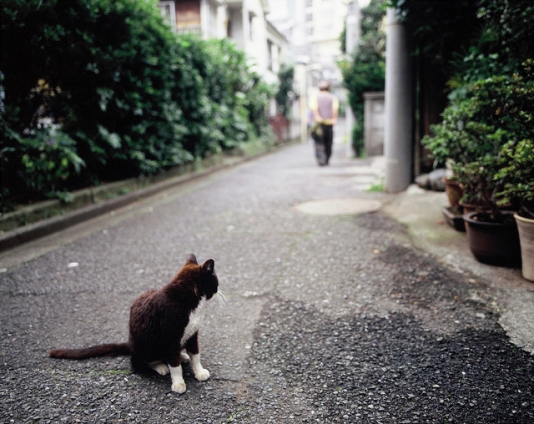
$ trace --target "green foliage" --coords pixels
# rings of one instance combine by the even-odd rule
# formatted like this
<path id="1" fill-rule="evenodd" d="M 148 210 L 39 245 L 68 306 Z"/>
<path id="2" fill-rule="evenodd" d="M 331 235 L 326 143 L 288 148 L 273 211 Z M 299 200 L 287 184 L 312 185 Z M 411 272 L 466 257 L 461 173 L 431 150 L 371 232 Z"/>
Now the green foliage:
<path id="1" fill-rule="evenodd" d="M 534 45 L 531 41 L 534 37 L 534 4 L 529 1 L 489 0 L 481 0 L 477 15 L 479 21 L 483 26 L 467 52 L 455 53 L 455 59 L 450 62 L 454 68 L 454 73 L 448 84 L 452 90 L 449 97 L 465 96 L 464 85 L 496 75 L 511 75 L 521 70 L 521 64 L 525 59 L 534 57 Z"/>
<path id="2" fill-rule="evenodd" d="M 375 182 L 365 191 L 368 192 L 384 192 L 384 182 L 382 178 L 380 181 L 376 182 Z"/>
<path id="3" fill-rule="evenodd" d="M 534 38 L 534 3 L 530 0 L 480 0 L 480 7 L 478 11 L 478 17 L 484 22 L 488 40 L 491 45 L 491 49 L 493 53 L 498 53 L 501 63 L 506 64 L 511 64 L 518 70 L 521 64 L 525 59 L 534 57 L 534 44 L 532 41 Z"/>
<path id="4" fill-rule="evenodd" d="M 338 39 L 340 44 L 340 50 L 342 54 L 346 54 L 348 53 L 346 49 L 346 42 L 347 28 L 346 21 L 345 19 L 343 26 L 342 32 L 340 34 Z"/>
<path id="5" fill-rule="evenodd" d="M 292 97 L 291 96 L 293 88 L 294 74 L 294 69 L 292 65 L 282 64 L 278 73 L 279 85 L 278 89 L 275 96 L 278 111 L 283 117 L 288 117 L 290 112 L 291 108 Z"/>
<path id="6" fill-rule="evenodd" d="M 472 43 L 472 41 L 481 30 L 483 24 L 481 20 L 477 18 L 478 6 L 478 1 L 466 0 L 445 1 L 425 0 L 388 0 L 388 6 L 398 8 L 402 19 L 408 33 L 412 35 L 414 56 L 419 56 L 431 59 L 438 64 L 447 78 L 453 73 L 453 67 L 450 62 L 459 54 L 463 54 Z"/>
<path id="7" fill-rule="evenodd" d="M 494 207 L 494 215 L 498 215 L 497 204 L 521 202 L 524 207 L 533 211 L 532 199 L 534 188 L 532 149 L 534 115 L 534 75 L 532 68 L 534 53 L 534 5 L 531 0 L 492 0 L 444 2 L 435 2 L 431 0 L 389 0 L 390 6 L 398 7 L 408 31 L 413 34 L 416 55 L 430 56 L 441 65 L 448 80 L 450 106 L 443 112 L 443 123 L 431 127 L 432 134 L 422 140 L 438 163 L 443 163 L 450 158 L 454 164 L 453 168 L 458 180 L 464 185 L 464 201 L 488 201 Z"/>
<path id="8" fill-rule="evenodd" d="M 502 185 L 503 189 L 497 195 L 499 205 L 517 203 L 521 205 L 521 214 L 526 217 L 534 219 L 534 101 L 534 59 L 529 59 L 523 63 L 522 72 L 522 77 L 526 82 L 524 87 L 520 87 L 518 92 L 529 98 L 530 104 L 526 104 L 527 109 L 521 112 L 523 121 L 527 121 L 531 129 L 530 133 L 525 132 L 518 136 L 524 139 L 512 139 L 505 144 L 501 150 L 499 160 L 500 169 L 495 176 L 495 181 Z"/>
<path id="9" fill-rule="evenodd" d="M 0 200 L 9 204 L 22 200 L 34 193 L 42 193 L 47 197 L 58 197 L 64 200 L 69 200 L 66 190 L 67 179 L 74 173 L 78 175 L 86 163 L 76 154 L 76 142 L 71 138 L 56 128 L 46 128 L 38 129 L 28 136 L 22 136 L 4 126 L 6 130 L 6 136 L 12 139 L 9 147 L 5 146 L 0 151 L 0 163 L 5 173 L 2 178 L 8 179 L 2 182 L 3 188 L 9 187 L 13 181 L 17 184 L 17 191 L 10 193 L 4 190 L 0 194 Z"/>
<path id="10" fill-rule="evenodd" d="M 356 119 L 355 126 L 352 131 L 352 144 L 357 156 L 363 155 L 364 137 L 363 125 L 364 109 L 363 93 L 369 91 L 383 91 L 385 83 L 385 33 L 382 27 L 385 11 L 383 7 L 385 0 L 371 0 L 368 6 L 362 9 L 362 36 L 358 47 L 349 60 L 339 62 L 343 77 L 343 83 L 348 92 L 348 100 Z"/>
<path id="11" fill-rule="evenodd" d="M 504 146 L 501 152 L 500 162 L 501 168 L 495 175 L 495 179 L 503 184 L 503 189 L 498 195 L 498 203 L 506 205 L 519 202 L 522 208 L 520 213 L 524 216 L 534 220 L 534 140 L 530 139 L 524 139 L 515 144 L 512 140 Z"/>
<path id="12" fill-rule="evenodd" d="M 39 198 L 97 183 L 157 172 L 266 135 L 268 131 L 265 110 L 271 91 L 248 67 L 244 53 L 227 41 L 203 41 L 195 37 L 176 36 L 162 19 L 154 0 L 7 0 L 2 3 L 1 58 L 3 104 L 1 136 L 2 209 L 9 203 Z M 45 176 L 38 173 L 54 162 L 54 171 Z M 46 145 L 52 139 L 62 141 Z M 20 192 L 21 185 L 28 189 Z"/>
<path id="13" fill-rule="evenodd" d="M 61 124 L 61 130 L 75 141 L 78 154 L 84 159 L 87 165 L 83 172 L 69 179 L 69 188 L 76 188 L 98 180 L 108 180 L 155 172 L 162 167 L 178 164 L 192 158 L 176 141 L 186 132 L 178 105 L 169 102 L 172 97 L 174 72 L 172 66 L 176 52 L 174 37 L 171 32 L 163 23 L 152 1 L 106 0 L 69 1 L 59 0 L 44 2 L 33 0 L 26 2 L 11 0 L 3 3 L 2 36 L 2 66 L 6 96 L 6 121 L 17 134 L 30 133 L 39 126 L 42 118 L 52 117 L 55 124 Z"/>
<path id="14" fill-rule="evenodd" d="M 507 146 L 506 156 L 514 155 L 515 149 L 523 140 L 534 140 L 534 79 L 527 73 L 510 76 L 497 76 L 476 82 L 466 87 L 466 97 L 452 101 L 450 106 L 444 111 L 442 123 L 431 127 L 433 135 L 424 137 L 422 142 L 429 150 L 434 158 L 442 163 L 449 158 L 453 163 L 453 168 L 458 180 L 464 187 L 464 201 L 487 201 L 494 205 L 497 197 L 501 197 L 504 181 L 495 177 L 503 166 L 503 149 Z"/>

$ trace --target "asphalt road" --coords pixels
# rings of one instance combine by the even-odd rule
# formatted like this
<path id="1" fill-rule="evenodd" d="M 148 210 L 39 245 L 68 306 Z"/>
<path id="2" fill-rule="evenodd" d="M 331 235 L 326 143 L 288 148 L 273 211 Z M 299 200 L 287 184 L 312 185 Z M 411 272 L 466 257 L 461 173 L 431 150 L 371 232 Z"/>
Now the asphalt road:
<path id="1" fill-rule="evenodd" d="M 327 215 L 302 212 L 296 207 L 312 200 L 348 198 L 389 203 L 391 196 L 365 191 L 376 178 L 368 160 L 347 160 L 340 155 L 340 144 L 330 167 L 319 168 L 315 164 L 310 144 L 291 147 L 268 156 L 203 178 L 19 250 L 5 259 L 0 275 L 0 421 L 4 423 L 48 422 L 253 423 L 317 422 L 414 423 L 534 423 L 533 381 L 534 363 L 532 355 L 510 343 L 497 321 L 497 310 L 485 298 L 484 283 L 459 274 L 414 247 L 403 226 L 381 211 L 364 214 Z M 51 360 L 47 355 L 48 348 L 79 347 L 91 344 L 126 341 L 129 306 L 145 290 L 163 286 L 175 274 L 190 253 L 195 253 L 200 262 L 213 257 L 221 288 L 228 298 L 224 307 L 212 300 L 200 334 L 202 362 L 212 375 L 208 382 L 196 382 L 187 366 L 184 373 L 188 391 L 182 395 L 171 392 L 170 376 L 131 374 L 128 358 L 98 358 L 82 361 Z"/>

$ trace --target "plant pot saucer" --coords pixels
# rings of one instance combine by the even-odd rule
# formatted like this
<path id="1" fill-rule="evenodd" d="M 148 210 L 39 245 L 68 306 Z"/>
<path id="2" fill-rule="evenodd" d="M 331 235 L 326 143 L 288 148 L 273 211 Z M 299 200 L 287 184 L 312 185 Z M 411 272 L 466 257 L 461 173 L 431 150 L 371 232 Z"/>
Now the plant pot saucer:
<path id="1" fill-rule="evenodd" d="M 457 231 L 464 232 L 466 231 L 463 217 L 463 213 L 460 208 L 451 206 L 446 207 L 441 207 L 441 211 L 448 225 Z"/>

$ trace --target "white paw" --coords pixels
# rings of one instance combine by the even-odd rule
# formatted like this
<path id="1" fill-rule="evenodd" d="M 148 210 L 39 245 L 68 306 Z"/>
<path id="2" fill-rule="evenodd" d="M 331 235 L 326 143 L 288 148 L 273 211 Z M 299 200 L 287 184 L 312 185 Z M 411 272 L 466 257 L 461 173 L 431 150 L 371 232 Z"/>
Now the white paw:
<path id="1" fill-rule="evenodd" d="M 184 381 L 181 382 L 173 383 L 171 387 L 172 391 L 177 393 L 182 394 L 186 392 L 186 385 Z"/>
<path id="2" fill-rule="evenodd" d="M 195 378 L 199 381 L 206 381 L 208 378 L 209 380 L 210 375 L 209 371 L 206 369 L 202 368 L 194 372 L 195 376 Z"/>
<path id="3" fill-rule="evenodd" d="M 181 359 L 181 363 L 183 363 L 185 364 L 190 362 L 190 358 L 188 354 L 184 352 L 181 352 L 180 355 Z"/>
<path id="4" fill-rule="evenodd" d="M 163 376 L 167 375 L 169 373 L 169 369 L 167 365 L 160 363 L 152 366 L 153 369 L 159 374 Z"/>

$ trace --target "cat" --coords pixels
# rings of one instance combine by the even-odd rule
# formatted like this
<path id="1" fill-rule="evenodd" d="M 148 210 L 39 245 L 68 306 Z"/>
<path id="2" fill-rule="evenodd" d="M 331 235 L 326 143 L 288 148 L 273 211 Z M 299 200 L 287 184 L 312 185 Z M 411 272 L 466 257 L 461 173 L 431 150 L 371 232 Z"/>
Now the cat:
<path id="1" fill-rule="evenodd" d="M 151 290 L 138 297 L 131 305 L 129 325 L 129 341 L 126 343 L 98 345 L 80 349 L 53 349 L 49 351 L 50 358 L 83 359 L 100 356 L 131 355 L 132 369 L 137 370 L 140 366 L 149 367 L 161 375 L 170 373 L 172 382 L 171 390 L 180 394 L 186 392 L 186 385 L 183 377 L 181 364 L 190 361 L 195 377 L 198 381 L 206 381 L 210 376 L 210 372 L 201 365 L 198 341 L 198 333 L 201 321 L 201 311 L 205 303 L 218 292 L 218 279 L 214 269 L 214 259 L 209 259 L 200 267 L 194 254 L 191 254 L 183 266 L 169 284 L 158 290 Z"/>

